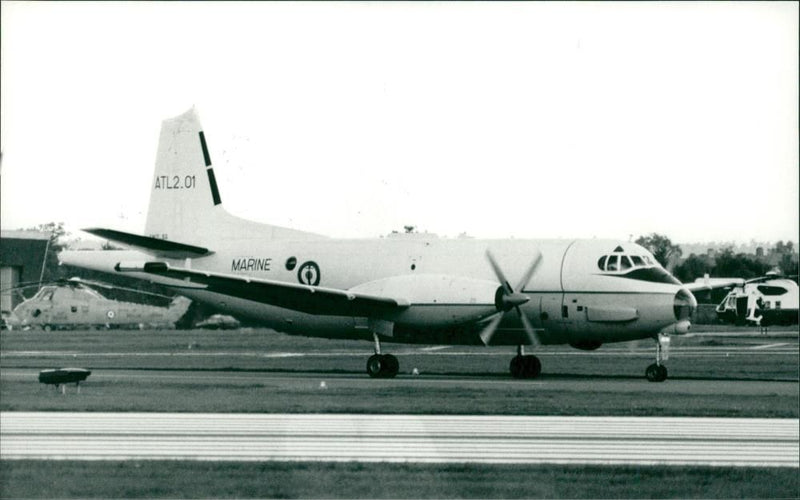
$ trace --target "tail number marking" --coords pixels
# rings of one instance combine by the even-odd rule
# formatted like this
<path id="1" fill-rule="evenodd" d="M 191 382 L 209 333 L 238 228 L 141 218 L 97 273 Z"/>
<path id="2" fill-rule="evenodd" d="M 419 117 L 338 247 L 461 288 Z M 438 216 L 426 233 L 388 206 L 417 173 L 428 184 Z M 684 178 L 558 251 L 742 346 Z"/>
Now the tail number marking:
<path id="1" fill-rule="evenodd" d="M 194 189 L 196 186 L 196 180 L 194 175 L 188 175 L 182 178 L 177 175 L 172 176 L 162 175 L 156 177 L 154 189 L 164 189 L 168 190 L 177 189 Z"/>

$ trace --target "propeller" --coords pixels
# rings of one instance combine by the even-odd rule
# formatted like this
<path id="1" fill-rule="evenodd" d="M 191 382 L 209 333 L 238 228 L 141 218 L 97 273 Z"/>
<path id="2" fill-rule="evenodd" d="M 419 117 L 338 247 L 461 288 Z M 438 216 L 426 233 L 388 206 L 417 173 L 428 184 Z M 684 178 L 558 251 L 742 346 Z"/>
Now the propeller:
<path id="1" fill-rule="evenodd" d="M 537 346 L 541 345 L 537 335 L 528 318 L 522 313 L 520 306 L 531 299 L 523 293 L 515 292 L 511 286 L 490 250 L 486 250 L 486 256 L 494 272 L 501 284 L 495 294 L 495 305 L 498 311 L 492 319 L 480 333 L 480 337 L 484 345 L 488 345 L 505 313 L 512 309 L 516 310 L 531 344 Z M 533 261 L 524 274 L 516 289 L 521 291 L 530 281 L 541 262 L 542 258 L 541 252 L 537 254 Z"/>

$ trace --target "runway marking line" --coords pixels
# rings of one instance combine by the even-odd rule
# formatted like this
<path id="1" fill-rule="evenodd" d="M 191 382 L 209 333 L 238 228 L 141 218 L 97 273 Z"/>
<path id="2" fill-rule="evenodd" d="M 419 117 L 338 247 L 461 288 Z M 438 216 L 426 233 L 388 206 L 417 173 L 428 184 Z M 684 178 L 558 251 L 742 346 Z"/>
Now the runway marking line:
<path id="1" fill-rule="evenodd" d="M 776 343 L 772 344 L 762 345 L 752 347 L 749 349 L 754 350 L 767 349 L 789 345 L 789 343 Z"/>

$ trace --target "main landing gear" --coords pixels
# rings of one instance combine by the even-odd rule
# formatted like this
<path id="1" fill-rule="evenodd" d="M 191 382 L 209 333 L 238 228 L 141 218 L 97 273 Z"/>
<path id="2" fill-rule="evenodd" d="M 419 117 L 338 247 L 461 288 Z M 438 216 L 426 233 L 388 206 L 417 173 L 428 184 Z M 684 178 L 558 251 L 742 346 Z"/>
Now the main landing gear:
<path id="1" fill-rule="evenodd" d="M 541 363 L 537 356 L 531 355 L 525 355 L 523 346 L 519 345 L 517 351 L 517 355 L 510 361 L 510 369 L 511 375 L 515 378 L 537 378 L 541 372 Z"/>
<path id="2" fill-rule="evenodd" d="M 646 377 L 649 382 L 662 382 L 666 380 L 668 376 L 667 368 L 661 362 L 668 360 L 669 337 L 665 335 L 658 335 L 656 339 L 657 344 L 656 357 L 656 363 L 649 365 L 646 370 Z"/>
<path id="3" fill-rule="evenodd" d="M 375 345 L 375 354 L 369 357 L 367 361 L 366 370 L 369 376 L 373 378 L 393 378 L 399 373 L 399 362 L 397 358 L 390 354 L 381 354 L 380 349 L 380 342 L 377 334 L 373 334 Z"/>

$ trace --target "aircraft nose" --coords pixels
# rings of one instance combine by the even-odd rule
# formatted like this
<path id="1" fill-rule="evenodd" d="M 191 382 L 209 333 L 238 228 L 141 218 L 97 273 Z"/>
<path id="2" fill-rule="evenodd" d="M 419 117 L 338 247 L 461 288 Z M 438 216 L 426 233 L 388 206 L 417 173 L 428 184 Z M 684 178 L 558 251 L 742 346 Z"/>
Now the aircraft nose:
<path id="1" fill-rule="evenodd" d="M 675 317 L 677 321 L 687 320 L 692 316 L 697 307 L 697 302 L 693 294 L 686 289 L 681 289 L 675 294 L 673 308 Z"/>

